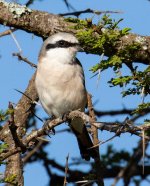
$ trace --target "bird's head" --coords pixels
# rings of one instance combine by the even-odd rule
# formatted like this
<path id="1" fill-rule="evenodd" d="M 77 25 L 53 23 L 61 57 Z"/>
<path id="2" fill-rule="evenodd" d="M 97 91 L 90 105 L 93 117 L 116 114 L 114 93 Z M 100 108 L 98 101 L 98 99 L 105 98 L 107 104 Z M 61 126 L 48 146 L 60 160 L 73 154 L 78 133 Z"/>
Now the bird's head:
<path id="1" fill-rule="evenodd" d="M 47 57 L 52 59 L 53 58 L 60 58 L 66 60 L 66 59 L 70 60 L 71 58 L 75 57 L 75 56 L 78 51 L 82 51 L 84 50 L 80 47 L 78 39 L 72 34 L 68 33 L 60 32 L 58 33 L 53 35 L 49 37 L 45 40 L 40 52 L 40 56 L 38 57 Z"/>

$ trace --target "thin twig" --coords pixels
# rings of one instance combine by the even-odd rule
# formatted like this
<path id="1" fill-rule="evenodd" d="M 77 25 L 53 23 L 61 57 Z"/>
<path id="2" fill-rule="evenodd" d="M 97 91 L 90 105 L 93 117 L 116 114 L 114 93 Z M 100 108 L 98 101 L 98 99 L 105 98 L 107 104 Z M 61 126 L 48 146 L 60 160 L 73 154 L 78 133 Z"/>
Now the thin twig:
<path id="1" fill-rule="evenodd" d="M 33 101 L 30 97 L 23 92 L 17 89 L 13 89 L 20 93 L 26 97 L 30 100 L 32 104 L 39 105 L 40 105 L 37 101 Z"/>
<path id="2" fill-rule="evenodd" d="M 96 144 L 89 148 L 90 149 L 92 149 L 98 147 L 103 144 L 110 141 L 119 135 L 114 134 L 116 135 L 114 135 L 110 138 L 104 141 L 102 141 Z"/>
<path id="3" fill-rule="evenodd" d="M 143 128 L 142 134 L 143 138 L 142 139 L 142 150 L 143 148 L 142 160 L 143 174 L 144 176 L 144 169 L 145 165 L 144 167 L 145 163 L 145 130 Z"/>
<path id="4" fill-rule="evenodd" d="M 69 154 L 69 152 L 66 158 L 66 162 L 65 171 L 64 183 L 63 186 L 66 186 L 67 184 L 67 176 L 69 168 L 68 166 Z"/>
<path id="5" fill-rule="evenodd" d="M 102 141 L 96 144 L 92 147 L 90 149 L 97 147 L 98 147 L 103 144 L 110 141 L 116 137 L 120 136 L 122 132 L 122 131 L 125 127 L 125 125 L 128 120 L 129 119 L 125 119 L 125 121 L 123 123 L 120 128 L 119 127 L 115 133 L 116 134 L 104 141 Z"/>
<path id="6" fill-rule="evenodd" d="M 93 183 L 99 181 L 97 180 L 88 180 L 87 183 L 82 184 L 81 186 L 85 186 L 90 185 Z"/>
<path id="7" fill-rule="evenodd" d="M 27 95 L 23 92 L 17 89 L 13 89 L 16 91 L 20 93 L 26 97 L 32 102 L 32 99 Z"/>
<path id="8" fill-rule="evenodd" d="M 39 143 L 29 152 L 28 153 L 22 160 L 24 164 L 25 163 L 30 159 L 31 155 L 32 156 L 36 153 L 43 144 L 44 143 L 46 142 L 43 141 L 39 141 Z"/>
<path id="9" fill-rule="evenodd" d="M 75 11 L 75 8 L 67 1 L 69 0 L 63 0 L 69 11 L 70 8 Z"/>
<path id="10" fill-rule="evenodd" d="M 91 183 L 93 183 L 96 182 L 97 180 L 83 180 L 83 181 L 78 181 L 74 183 L 77 183 L 77 184 L 82 184 L 81 186 L 91 185 Z M 83 184 L 82 184 L 83 183 Z"/>
<path id="11" fill-rule="evenodd" d="M 11 156 L 16 154 L 17 153 L 22 151 L 20 147 L 17 148 L 9 150 L 7 153 L 1 153 L 0 158 L 0 160 L 1 162 L 5 160 Z"/>
<path id="12" fill-rule="evenodd" d="M 97 84 L 97 89 L 98 87 L 101 75 L 101 69 L 98 69 L 98 73 Z M 100 62 L 103 60 L 104 54 L 103 52 L 100 58 Z"/>
<path id="13" fill-rule="evenodd" d="M 120 127 L 121 129 L 121 133 L 123 133 L 130 132 L 128 133 L 136 135 L 142 138 L 142 131 L 143 129 L 147 130 L 150 129 L 150 125 L 145 124 L 145 125 L 138 126 L 130 125 L 125 125 L 124 123 L 108 122 L 95 122 L 97 123 L 92 123 L 92 125 L 93 125 L 99 129 L 102 130 L 110 131 L 111 132 L 115 132 L 115 134 Z M 145 136 L 145 139 L 150 140 L 150 137 L 149 136 Z"/>
<path id="14" fill-rule="evenodd" d="M 18 29 L 12 28 L 10 29 L 5 31 L 1 33 L 0 32 L 0 37 L 2 37 L 8 35 L 9 35 L 13 32 L 17 30 Z"/>
<path id="15" fill-rule="evenodd" d="M 32 63 L 33 62 L 30 62 L 27 58 L 23 57 L 20 53 L 14 53 L 11 55 L 19 57 L 18 58 L 18 60 L 21 60 L 25 62 L 31 66 L 32 67 L 37 68 L 37 65 Z"/>
<path id="16" fill-rule="evenodd" d="M 73 15 L 77 17 L 81 15 L 82 14 L 88 13 L 97 14 L 97 15 L 109 13 L 109 14 L 112 13 L 110 14 L 115 13 L 124 13 L 121 11 L 100 11 L 89 9 L 85 9 L 87 10 L 77 11 L 66 13 L 62 13 L 58 15 L 63 16 L 68 16 Z"/>
<path id="17" fill-rule="evenodd" d="M 37 101 L 33 101 L 30 97 L 23 92 L 17 89 L 13 89 L 20 93 L 26 97 L 31 101 L 31 105 L 30 106 L 26 111 L 26 112 L 30 112 L 28 111 L 32 112 L 33 115 L 39 120 L 44 123 L 44 120 L 42 119 L 38 116 L 31 110 L 33 110 L 32 107 L 34 107 L 36 105 L 40 105 Z"/>
<path id="18" fill-rule="evenodd" d="M 20 54 L 22 53 L 22 50 L 20 45 L 16 38 L 16 37 L 13 32 L 12 33 L 10 29 L 10 33 L 18 49 Z"/>

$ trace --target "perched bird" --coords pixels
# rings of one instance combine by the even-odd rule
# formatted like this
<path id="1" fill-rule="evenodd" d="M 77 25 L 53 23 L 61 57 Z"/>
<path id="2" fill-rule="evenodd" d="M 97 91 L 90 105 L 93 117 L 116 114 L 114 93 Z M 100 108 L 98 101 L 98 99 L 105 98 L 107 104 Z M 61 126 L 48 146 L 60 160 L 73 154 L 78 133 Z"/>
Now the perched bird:
<path id="1" fill-rule="evenodd" d="M 76 53 L 81 50 L 81 48 L 77 39 L 75 36 L 69 33 L 60 32 L 53 35 L 46 39 L 44 42 L 39 55 L 39 59 L 36 77 L 35 81 L 36 87 L 40 101 L 44 109 L 49 116 L 53 116 L 56 118 L 63 117 L 67 113 L 71 111 L 79 109 L 83 112 L 85 108 L 87 103 L 87 95 L 85 85 L 84 74 L 82 66 L 78 59 L 76 57 Z M 80 151 L 82 158 L 86 160 L 90 160 L 90 157 L 94 158 L 98 155 L 96 149 L 88 149 L 94 145 L 91 140 L 87 130 L 81 118 L 76 118 L 70 122 L 70 126 L 77 139 Z"/>

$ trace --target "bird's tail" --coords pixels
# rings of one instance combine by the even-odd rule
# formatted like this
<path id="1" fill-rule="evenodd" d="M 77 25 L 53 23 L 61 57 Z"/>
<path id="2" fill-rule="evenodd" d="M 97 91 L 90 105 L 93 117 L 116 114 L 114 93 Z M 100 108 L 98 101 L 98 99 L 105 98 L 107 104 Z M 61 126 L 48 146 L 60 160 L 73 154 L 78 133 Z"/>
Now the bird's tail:
<path id="1" fill-rule="evenodd" d="M 88 161 L 90 160 L 90 156 L 91 157 L 95 159 L 97 156 L 98 158 L 98 152 L 96 148 L 88 149 L 93 146 L 92 140 L 91 139 L 89 135 L 85 125 L 84 124 L 83 120 L 80 118 L 75 118 L 75 119 L 71 121 L 71 128 L 77 139 L 80 151 L 80 153 L 83 159 L 84 159 Z"/>

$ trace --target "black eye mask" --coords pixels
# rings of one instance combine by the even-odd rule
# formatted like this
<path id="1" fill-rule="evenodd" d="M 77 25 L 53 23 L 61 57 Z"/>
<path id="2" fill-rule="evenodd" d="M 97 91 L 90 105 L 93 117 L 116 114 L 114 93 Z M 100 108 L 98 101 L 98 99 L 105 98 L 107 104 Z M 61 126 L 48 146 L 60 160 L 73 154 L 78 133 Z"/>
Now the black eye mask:
<path id="1" fill-rule="evenodd" d="M 46 45 L 46 50 L 52 49 L 55 48 L 67 48 L 77 46 L 79 46 L 79 43 L 72 43 L 64 40 L 60 40 L 60 41 L 55 42 L 57 43 L 52 44 L 50 43 Z"/>

